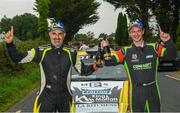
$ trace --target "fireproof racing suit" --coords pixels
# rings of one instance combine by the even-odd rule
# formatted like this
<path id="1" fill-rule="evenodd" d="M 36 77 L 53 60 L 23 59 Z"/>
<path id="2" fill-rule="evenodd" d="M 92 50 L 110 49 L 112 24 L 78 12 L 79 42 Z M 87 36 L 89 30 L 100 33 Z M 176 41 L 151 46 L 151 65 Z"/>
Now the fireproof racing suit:
<path id="1" fill-rule="evenodd" d="M 35 101 L 34 106 L 34 112 L 57 112 L 55 111 L 62 112 L 69 112 L 70 110 L 70 105 L 72 101 L 72 98 L 70 92 L 70 70 L 71 66 L 75 64 L 76 60 L 76 52 L 70 49 L 64 47 L 56 48 L 52 46 L 41 46 L 35 49 L 36 48 L 34 48 L 29 51 L 22 53 L 18 52 L 13 44 L 11 43 L 12 44 L 7 44 L 7 47 L 9 55 L 15 63 L 25 63 L 33 61 L 39 64 L 41 73 L 41 86 L 38 94 Z"/>
<path id="2" fill-rule="evenodd" d="M 131 46 L 120 49 L 117 53 L 113 58 L 117 61 L 124 64 L 128 74 L 130 85 L 129 97 L 130 103 L 130 111 L 133 112 L 141 112 L 145 111 L 150 112 L 159 112 L 160 110 L 160 94 L 158 86 L 157 78 L 157 74 L 159 59 L 161 57 L 165 57 L 168 59 L 172 60 L 176 58 L 176 52 L 175 45 L 171 39 L 169 40 L 163 44 L 153 43 L 147 44 L 149 43 L 145 43 L 143 47 L 136 47 L 136 46 L 132 44 Z"/>

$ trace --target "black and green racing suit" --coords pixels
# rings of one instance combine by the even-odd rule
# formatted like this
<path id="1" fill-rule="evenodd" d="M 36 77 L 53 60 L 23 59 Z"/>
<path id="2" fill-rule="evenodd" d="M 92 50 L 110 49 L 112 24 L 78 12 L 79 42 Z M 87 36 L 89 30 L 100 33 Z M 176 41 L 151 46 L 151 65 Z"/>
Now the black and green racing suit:
<path id="1" fill-rule="evenodd" d="M 115 53 L 117 53 L 114 58 L 118 62 L 123 63 L 127 71 L 129 80 L 130 82 L 130 95 L 129 93 L 130 101 L 130 111 L 133 112 L 141 112 L 145 111 L 152 112 L 159 112 L 160 110 L 160 94 L 158 86 L 157 75 L 158 65 L 160 56 L 161 57 L 165 57 L 168 59 L 172 60 L 176 58 L 176 51 L 174 42 L 171 39 L 164 43 L 164 45 L 156 43 L 144 43 L 144 47 L 136 47 L 136 46 L 132 44 L 132 45 L 128 47 L 124 47 L 118 51 Z"/>

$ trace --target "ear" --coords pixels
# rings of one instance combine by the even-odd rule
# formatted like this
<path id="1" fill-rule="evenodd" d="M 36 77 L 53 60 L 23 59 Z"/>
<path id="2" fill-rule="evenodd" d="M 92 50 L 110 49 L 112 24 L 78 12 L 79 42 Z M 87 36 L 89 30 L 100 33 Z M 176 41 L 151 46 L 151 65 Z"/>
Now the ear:
<path id="1" fill-rule="evenodd" d="M 66 36 L 66 32 L 64 32 L 64 38 Z"/>
<path id="2" fill-rule="evenodd" d="M 128 34 L 131 35 L 130 30 L 128 30 Z"/>
<path id="3" fill-rule="evenodd" d="M 142 32 L 144 35 L 145 30 L 143 27 Z"/>
<path id="4" fill-rule="evenodd" d="M 50 39 L 51 32 L 48 33 Z"/>

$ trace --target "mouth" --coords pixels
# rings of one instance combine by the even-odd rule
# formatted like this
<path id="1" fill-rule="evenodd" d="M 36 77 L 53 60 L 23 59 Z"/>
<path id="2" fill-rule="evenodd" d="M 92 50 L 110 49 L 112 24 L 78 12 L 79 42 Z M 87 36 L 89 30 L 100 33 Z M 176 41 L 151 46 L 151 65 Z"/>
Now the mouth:
<path id="1" fill-rule="evenodd" d="M 134 36 L 134 39 L 139 39 L 141 37 L 139 36 Z"/>
<path id="2" fill-rule="evenodd" d="M 60 41 L 60 39 L 54 39 L 55 44 L 56 43 L 59 43 Z"/>

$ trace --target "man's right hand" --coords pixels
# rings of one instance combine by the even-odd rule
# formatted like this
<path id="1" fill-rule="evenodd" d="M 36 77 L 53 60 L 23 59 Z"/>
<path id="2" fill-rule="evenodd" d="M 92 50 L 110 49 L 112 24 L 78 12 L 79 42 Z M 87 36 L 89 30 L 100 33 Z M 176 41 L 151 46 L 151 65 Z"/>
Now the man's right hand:
<path id="1" fill-rule="evenodd" d="M 14 38 L 14 31 L 13 26 L 11 26 L 11 30 L 10 30 L 6 33 L 4 37 L 4 41 L 7 43 L 12 43 Z"/>
<path id="2" fill-rule="evenodd" d="M 102 49 L 104 47 L 109 46 L 109 41 L 107 40 L 103 40 L 102 39 L 101 44 Z"/>

